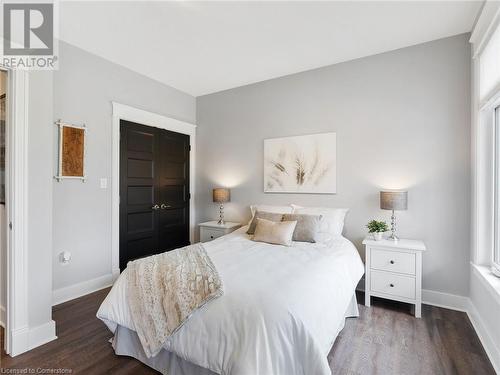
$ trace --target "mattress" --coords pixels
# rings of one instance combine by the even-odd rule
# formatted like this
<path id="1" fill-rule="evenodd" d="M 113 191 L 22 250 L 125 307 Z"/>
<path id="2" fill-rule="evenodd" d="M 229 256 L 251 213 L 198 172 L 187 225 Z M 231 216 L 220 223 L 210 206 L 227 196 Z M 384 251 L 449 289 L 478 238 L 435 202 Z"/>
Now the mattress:
<path id="1" fill-rule="evenodd" d="M 294 242 L 291 248 L 252 241 L 243 228 L 233 233 L 204 244 L 224 283 L 224 295 L 196 311 L 182 327 L 168 339 L 159 355 L 149 363 L 141 356 L 139 348 L 132 349 L 125 343 L 133 341 L 135 329 L 127 302 L 127 287 L 126 278 L 122 273 L 101 306 L 97 315 L 115 335 L 115 349 L 118 354 L 132 355 L 164 373 L 184 373 L 249 375 L 262 374 L 331 374 L 326 357 L 333 343 L 344 323 L 345 317 L 358 314 L 354 296 L 355 288 L 364 271 L 360 257 L 353 244 L 344 237 L 334 237 L 320 243 Z M 172 367 L 172 361 L 182 364 Z"/>

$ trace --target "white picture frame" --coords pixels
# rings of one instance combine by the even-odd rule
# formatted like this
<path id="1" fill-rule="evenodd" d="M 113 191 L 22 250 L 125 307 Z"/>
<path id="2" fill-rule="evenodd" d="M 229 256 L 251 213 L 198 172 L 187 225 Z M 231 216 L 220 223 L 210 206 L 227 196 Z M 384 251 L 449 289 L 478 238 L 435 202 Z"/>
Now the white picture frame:
<path id="1" fill-rule="evenodd" d="M 68 123 L 59 120 L 54 123 L 58 128 L 58 174 L 54 178 L 59 182 L 65 179 L 81 180 L 82 182 L 86 182 L 86 159 L 87 137 L 87 129 L 85 125 L 76 125 Z M 83 173 L 77 176 L 71 175 L 65 175 L 63 172 L 63 145 L 64 139 L 63 135 L 64 131 L 64 128 L 73 128 L 82 130 L 84 139 L 83 142 L 83 158 L 82 162 L 83 166 L 82 169 Z"/>
<path id="2" fill-rule="evenodd" d="M 294 193 L 317 194 L 333 194 L 337 193 L 336 168 L 336 132 L 267 139 L 264 140 L 264 193 Z"/>

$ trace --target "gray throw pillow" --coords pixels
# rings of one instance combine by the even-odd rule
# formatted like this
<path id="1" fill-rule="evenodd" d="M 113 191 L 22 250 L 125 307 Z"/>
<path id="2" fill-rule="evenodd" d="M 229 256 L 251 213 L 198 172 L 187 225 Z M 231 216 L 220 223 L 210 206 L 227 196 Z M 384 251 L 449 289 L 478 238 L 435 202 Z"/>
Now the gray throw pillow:
<path id="1" fill-rule="evenodd" d="M 283 221 L 298 221 L 294 231 L 293 236 L 293 241 L 305 242 L 309 242 L 313 243 L 317 241 L 317 235 L 320 228 L 320 224 L 322 216 L 320 215 L 294 214 L 284 214 L 282 220 Z"/>
<path id="2" fill-rule="evenodd" d="M 254 216 L 251 222 L 247 231 L 247 234 L 252 235 L 255 233 L 255 229 L 257 224 L 257 218 L 269 220 L 275 222 L 281 222 L 282 220 L 283 214 L 279 213 L 274 213 L 263 211 L 257 211 Z"/>

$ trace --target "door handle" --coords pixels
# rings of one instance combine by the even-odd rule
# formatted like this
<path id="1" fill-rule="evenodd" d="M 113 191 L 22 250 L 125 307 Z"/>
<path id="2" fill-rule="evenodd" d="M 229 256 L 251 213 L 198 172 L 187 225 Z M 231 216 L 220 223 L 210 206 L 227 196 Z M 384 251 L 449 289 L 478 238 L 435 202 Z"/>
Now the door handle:
<path id="1" fill-rule="evenodd" d="M 162 203 L 160 207 L 162 209 L 172 208 L 171 207 L 170 205 L 165 205 L 167 204 Z"/>
<path id="2" fill-rule="evenodd" d="M 157 204 L 153 205 L 151 208 L 152 210 L 156 210 L 160 209 L 160 206 Z"/>

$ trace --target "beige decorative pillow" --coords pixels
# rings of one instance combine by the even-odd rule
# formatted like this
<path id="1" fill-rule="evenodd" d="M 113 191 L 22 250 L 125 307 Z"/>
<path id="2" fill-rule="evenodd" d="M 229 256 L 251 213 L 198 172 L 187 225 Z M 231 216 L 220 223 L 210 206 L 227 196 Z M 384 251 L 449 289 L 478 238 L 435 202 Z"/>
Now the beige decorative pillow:
<path id="1" fill-rule="evenodd" d="M 263 242 L 288 246 L 291 246 L 292 242 L 292 238 L 297 221 L 292 221 L 276 222 L 264 219 L 257 218 L 256 220 L 257 222 L 253 239 L 255 241 Z"/>
<path id="2" fill-rule="evenodd" d="M 254 234 L 257 223 L 257 219 L 260 218 L 268 220 L 275 222 L 279 222 L 283 220 L 282 219 L 283 214 L 281 213 L 276 213 L 264 211 L 256 211 L 247 231 L 247 234 L 253 235 Z"/>
<path id="3" fill-rule="evenodd" d="M 317 241 L 317 235 L 319 231 L 322 217 L 321 215 L 292 214 L 284 214 L 282 221 L 298 221 L 294 231 L 293 236 L 293 241 L 305 242 L 309 242 L 313 243 Z"/>

